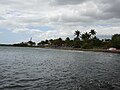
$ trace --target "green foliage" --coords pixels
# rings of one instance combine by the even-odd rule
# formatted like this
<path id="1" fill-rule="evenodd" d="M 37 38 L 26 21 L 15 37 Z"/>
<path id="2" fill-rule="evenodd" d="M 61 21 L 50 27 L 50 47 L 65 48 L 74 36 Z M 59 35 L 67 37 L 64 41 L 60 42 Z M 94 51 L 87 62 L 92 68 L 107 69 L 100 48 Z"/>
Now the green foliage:
<path id="1" fill-rule="evenodd" d="M 27 44 L 30 46 L 35 46 L 36 43 L 32 41 L 28 41 Z"/>
<path id="2" fill-rule="evenodd" d="M 27 43 L 21 42 L 22 43 L 14 44 L 12 45 L 14 46 L 18 46 L 23 47 L 27 47 L 29 45 Z"/>
<path id="3" fill-rule="evenodd" d="M 86 48 L 87 49 L 95 47 L 93 46 L 97 47 L 95 46 L 100 46 L 100 42 L 101 43 L 99 39 L 94 35 L 96 35 L 96 31 L 92 29 L 90 32 L 86 32 L 82 34 L 79 33 L 81 32 L 77 30 L 76 32 L 75 30 L 75 35 L 77 36 L 74 40 L 74 47 L 77 48 L 75 47 L 79 48 L 78 47 Z M 79 37 L 79 36 L 81 35 L 81 41 Z"/>
<path id="4" fill-rule="evenodd" d="M 94 47 L 89 43 L 84 43 L 82 47 L 84 49 L 92 49 Z"/>
<path id="5" fill-rule="evenodd" d="M 49 40 L 50 45 L 53 45 L 54 44 L 54 40 L 52 39 Z"/>
<path id="6" fill-rule="evenodd" d="M 69 37 L 68 36 L 65 40 L 65 45 L 66 47 L 70 47 L 71 45 L 71 41 Z"/>
<path id="7" fill-rule="evenodd" d="M 43 47 L 47 47 L 45 46 L 50 47 L 68 47 L 81 48 L 85 49 L 100 48 L 107 49 L 111 47 L 113 47 L 119 49 L 120 49 L 120 34 L 114 34 L 111 39 L 104 39 L 100 40 L 100 39 L 96 37 L 96 33 L 98 33 L 93 29 L 91 29 L 90 32 L 86 32 L 82 34 L 81 33 L 80 31 L 76 30 L 75 33 L 74 33 L 76 37 L 75 36 L 74 40 L 70 40 L 70 39 L 68 36 L 64 41 L 62 38 L 54 39 L 47 40 L 39 42 L 37 45 Z M 34 46 L 37 44 L 31 40 L 33 39 L 31 37 L 30 41 L 26 42 L 22 42 L 17 44 L 13 44 L 13 46 L 19 46 L 23 47 Z"/>
<path id="8" fill-rule="evenodd" d="M 74 48 L 80 48 L 81 47 L 81 43 L 80 39 L 76 37 L 76 39 L 75 37 L 73 42 Z"/>
<path id="9" fill-rule="evenodd" d="M 90 34 L 86 32 L 87 33 L 82 34 L 81 36 L 82 40 L 84 43 L 88 43 L 90 40 L 91 34 Z"/>
<path id="10" fill-rule="evenodd" d="M 112 41 L 112 46 L 116 48 L 120 49 L 120 34 L 116 34 L 112 36 L 112 40 L 111 43 Z"/>
<path id="11" fill-rule="evenodd" d="M 42 41 L 37 44 L 39 46 L 44 46 L 45 45 L 45 41 Z"/>
<path id="12" fill-rule="evenodd" d="M 31 41 L 27 41 L 29 42 L 22 42 L 17 44 L 13 44 L 13 46 L 26 47 L 31 46 L 35 46 L 36 43 Z"/>
<path id="13" fill-rule="evenodd" d="M 45 44 L 49 44 L 49 41 L 47 40 L 45 40 Z"/>
<path id="14" fill-rule="evenodd" d="M 54 44 L 55 47 L 61 47 L 63 43 L 63 42 L 62 38 L 57 38 L 59 39 L 55 39 L 53 44 Z"/>
<path id="15" fill-rule="evenodd" d="M 90 42 L 93 47 L 100 47 L 102 43 L 101 39 L 100 41 L 99 39 L 99 37 L 98 39 L 95 35 L 91 40 L 91 42 Z"/>

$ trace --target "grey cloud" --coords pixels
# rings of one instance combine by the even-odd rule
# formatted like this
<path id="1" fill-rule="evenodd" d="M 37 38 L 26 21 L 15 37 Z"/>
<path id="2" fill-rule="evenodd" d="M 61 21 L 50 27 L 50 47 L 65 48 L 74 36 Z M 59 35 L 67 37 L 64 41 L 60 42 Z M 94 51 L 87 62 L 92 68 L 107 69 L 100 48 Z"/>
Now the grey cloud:
<path id="1" fill-rule="evenodd" d="M 83 15 L 91 17 L 91 19 L 96 20 L 108 20 L 114 18 L 114 17 L 111 13 L 102 11 L 100 12 L 93 12 L 95 13 L 88 12 L 81 15 Z"/>
<path id="2" fill-rule="evenodd" d="M 71 16 L 62 16 L 61 19 L 61 21 L 66 22 L 74 22 L 72 23 L 79 22 L 84 22 L 82 23 L 91 22 L 92 21 L 90 17 L 80 16 L 75 16 L 77 17 Z"/>
<path id="3" fill-rule="evenodd" d="M 120 17 L 120 0 L 100 0 L 100 2 L 98 2 L 98 6 L 102 13 L 100 14 L 102 15 L 98 15 L 99 17 L 99 18 L 103 19 L 101 18 L 106 19 L 113 19 L 114 18 L 119 19 Z"/>
<path id="4" fill-rule="evenodd" d="M 109 8 L 107 8 L 103 11 L 106 12 L 110 13 L 111 16 L 112 14 L 113 18 L 120 18 L 120 0 L 115 0 L 111 2 L 109 2 Z"/>
<path id="5" fill-rule="evenodd" d="M 90 8 L 86 8 L 86 12 L 81 14 L 84 16 L 84 15 L 87 16 L 88 16 L 96 20 L 105 20 L 103 21 L 108 20 L 115 18 L 118 19 L 120 18 L 120 0 L 113 0 L 115 1 L 111 0 L 95 0 L 97 1 L 93 0 L 91 1 L 95 4 L 96 8 L 95 8 L 92 4 Z M 90 5 L 89 3 L 88 6 Z"/>
<path id="6" fill-rule="evenodd" d="M 66 14 L 68 13 L 63 13 L 60 15 L 52 16 L 48 18 L 49 22 L 57 23 L 61 24 L 60 23 L 62 24 L 65 23 L 63 24 L 68 23 L 66 24 L 71 23 L 69 24 L 74 23 L 81 23 L 79 22 L 84 23 L 88 23 L 92 21 L 93 23 L 94 21 L 91 17 L 87 16 L 81 16 L 80 13 L 72 13 Z"/>
<path id="7" fill-rule="evenodd" d="M 51 3 L 51 5 L 70 5 L 79 4 L 90 0 L 52 0 Z"/>
<path id="8" fill-rule="evenodd" d="M 87 4 L 85 5 L 89 7 L 82 7 L 80 8 L 78 7 L 78 9 L 77 9 L 81 17 L 85 17 L 85 16 L 88 18 L 81 18 L 81 19 L 76 16 L 77 15 L 73 16 L 69 16 L 68 14 L 70 13 L 66 13 L 66 14 L 67 15 L 62 17 L 63 21 L 72 22 L 72 21 L 74 22 L 78 21 L 77 22 L 81 21 L 79 22 L 85 22 L 89 21 L 88 22 L 93 19 L 94 20 L 108 20 L 114 18 L 118 18 L 116 19 L 120 18 L 120 0 L 113 0 L 115 1 L 111 0 L 53 0 L 51 1 L 52 5 L 63 5 L 67 7 L 63 7 L 66 8 L 68 8 L 66 5 L 71 5 L 75 7 L 77 7 L 77 5 L 79 5 L 79 6 L 82 5 L 82 3 L 85 4 Z M 83 9 L 83 8 L 87 11 L 84 13 L 79 12 L 81 10 L 81 8 Z M 90 3 L 88 2 L 92 2 L 96 7 L 96 8 Z M 92 9 L 95 8 L 93 12 L 91 9 L 92 7 Z"/>
<path id="9" fill-rule="evenodd" d="M 4 6 L 2 5 L 4 5 L 10 8 L 12 5 L 12 7 L 15 6 L 20 6 L 24 4 L 25 3 L 21 0 L 22 1 L 18 0 L 0 0 L 0 5 Z"/>
<path id="10" fill-rule="evenodd" d="M 8 5 L 16 2 L 17 1 L 9 0 L 0 0 L 0 4 L 4 4 Z"/>
<path id="11" fill-rule="evenodd" d="M 105 28 L 106 31 L 104 33 L 109 31 L 110 27 L 106 25 L 108 25 L 108 23 L 111 27 L 111 24 L 116 25 L 117 29 L 116 30 L 117 33 L 119 31 L 120 19 L 120 0 L 77 0 L 28 0 L 0 0 L 0 12 L 1 10 L 0 17 L 0 26 L 3 26 L 8 27 L 12 31 L 14 28 L 15 32 L 24 32 L 24 30 L 30 31 L 31 30 L 27 30 L 26 26 L 29 25 L 51 25 L 49 26 L 55 28 L 55 30 L 54 32 L 52 31 L 45 35 L 46 32 L 42 32 L 43 34 L 38 36 L 44 37 L 45 39 L 48 35 L 52 35 L 50 37 L 54 36 L 56 33 L 57 32 L 64 32 L 61 34 L 59 33 L 54 37 L 62 35 L 61 36 L 62 38 L 63 34 L 63 33 L 68 31 L 70 35 L 71 34 L 74 34 L 69 32 L 76 29 L 80 29 L 80 25 L 82 27 L 81 30 L 85 30 L 84 26 L 85 27 L 89 27 L 86 29 L 89 29 L 91 25 L 92 26 L 99 30 L 99 32 L 99 33 L 104 31 L 101 30 Z M 112 33 L 115 28 L 113 28 L 110 33 Z M 99 25 L 104 28 L 101 28 L 99 29 Z M 100 24 L 103 24 L 107 26 L 103 26 Z M 35 31 L 37 33 L 39 32 L 34 30 L 32 31 Z M 116 23 L 118 24 L 113 24 Z M 5 17 L 5 21 L 4 19 Z M 17 27 L 17 31 L 16 29 Z"/>

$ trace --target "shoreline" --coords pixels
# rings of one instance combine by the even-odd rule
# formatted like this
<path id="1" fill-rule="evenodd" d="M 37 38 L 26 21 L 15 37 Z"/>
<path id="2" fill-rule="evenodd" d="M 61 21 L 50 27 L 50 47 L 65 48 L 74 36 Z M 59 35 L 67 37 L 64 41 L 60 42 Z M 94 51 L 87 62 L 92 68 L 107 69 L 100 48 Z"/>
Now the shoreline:
<path id="1" fill-rule="evenodd" d="M 120 54 L 120 50 L 113 50 L 101 49 L 87 49 L 75 48 L 65 48 L 63 47 L 57 48 L 45 47 L 45 49 L 52 49 L 65 50 L 69 50 L 82 51 L 88 51 L 99 52 L 103 52 L 112 53 L 116 53 Z"/>
<path id="2" fill-rule="evenodd" d="M 52 49 L 65 50 L 69 50 L 82 51 L 88 51 L 99 52 L 103 52 L 112 53 L 116 53 L 120 54 L 120 48 L 119 50 L 115 50 L 101 49 L 85 49 L 77 48 L 63 47 L 45 47 L 33 46 L 28 47 L 31 48 L 41 48 L 48 49 Z M 20 47 L 18 46 L 4 46 L 7 47 Z"/>

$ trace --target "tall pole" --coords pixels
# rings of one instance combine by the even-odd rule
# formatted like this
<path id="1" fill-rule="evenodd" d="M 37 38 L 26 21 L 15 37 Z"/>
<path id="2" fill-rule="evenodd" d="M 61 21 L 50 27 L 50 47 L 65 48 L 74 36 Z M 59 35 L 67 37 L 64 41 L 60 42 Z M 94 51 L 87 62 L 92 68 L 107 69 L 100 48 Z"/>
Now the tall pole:
<path id="1" fill-rule="evenodd" d="M 32 41 L 32 37 L 31 36 L 30 41 Z"/>

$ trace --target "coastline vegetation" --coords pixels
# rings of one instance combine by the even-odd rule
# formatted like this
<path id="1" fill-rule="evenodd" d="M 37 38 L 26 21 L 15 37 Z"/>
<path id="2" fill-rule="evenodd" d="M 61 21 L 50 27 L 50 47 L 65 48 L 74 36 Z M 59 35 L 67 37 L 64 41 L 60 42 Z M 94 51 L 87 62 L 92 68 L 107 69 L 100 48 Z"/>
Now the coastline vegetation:
<path id="1" fill-rule="evenodd" d="M 92 29 L 88 32 L 82 33 L 78 30 L 76 30 L 74 34 L 75 36 L 76 37 L 72 40 L 68 37 L 67 36 L 65 40 L 61 39 L 63 38 L 53 39 L 42 41 L 41 41 L 38 43 L 36 43 L 31 40 L 27 42 L 23 42 L 11 45 L 9 46 L 13 46 L 28 47 L 42 47 L 57 48 L 71 48 L 72 50 L 72 48 L 76 49 L 74 48 L 85 49 L 107 49 L 112 47 L 118 49 L 120 49 L 120 34 L 115 34 L 111 36 L 111 39 L 103 39 L 101 40 L 96 36 L 97 32 L 93 29 Z"/>

